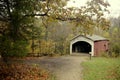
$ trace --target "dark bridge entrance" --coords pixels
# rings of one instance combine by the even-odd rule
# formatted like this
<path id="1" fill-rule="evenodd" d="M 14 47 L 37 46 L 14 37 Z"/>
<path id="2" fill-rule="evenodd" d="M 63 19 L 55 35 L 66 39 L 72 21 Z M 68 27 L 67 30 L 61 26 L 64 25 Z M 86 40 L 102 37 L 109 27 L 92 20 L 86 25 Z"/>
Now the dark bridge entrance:
<path id="1" fill-rule="evenodd" d="M 88 43 L 84 41 L 79 41 L 75 43 L 72 45 L 72 52 L 75 53 L 87 53 L 91 52 L 91 45 Z"/>

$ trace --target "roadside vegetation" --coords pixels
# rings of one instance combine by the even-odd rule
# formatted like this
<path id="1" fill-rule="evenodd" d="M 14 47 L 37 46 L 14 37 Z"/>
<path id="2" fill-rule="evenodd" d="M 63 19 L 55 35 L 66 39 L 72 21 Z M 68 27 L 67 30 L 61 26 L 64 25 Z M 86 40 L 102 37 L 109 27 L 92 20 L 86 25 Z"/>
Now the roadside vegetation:
<path id="1" fill-rule="evenodd" d="M 93 33 L 93 29 L 98 27 L 105 30 L 109 28 L 110 25 L 109 20 L 104 17 L 103 18 L 104 12 L 109 13 L 108 8 L 106 8 L 110 6 L 108 2 L 103 1 L 99 0 L 92 0 L 87 2 L 86 5 L 79 8 L 71 7 L 67 7 L 68 0 L 19 0 L 20 1 L 12 0 L 0 0 L 0 50 L 0 54 L 2 58 L 3 56 L 5 60 L 6 57 L 23 57 L 27 55 L 27 53 L 30 53 L 39 56 L 45 55 L 60 54 L 65 54 L 69 53 L 69 42 L 72 37 L 77 35 L 80 34 L 86 35 L 87 34 L 91 34 Z"/>
<path id="2" fill-rule="evenodd" d="M 108 38 L 109 40 L 109 51 L 106 53 L 101 53 L 101 57 L 92 57 L 92 60 L 87 61 L 82 64 L 84 68 L 83 73 L 84 75 L 83 76 L 84 80 L 120 80 L 120 33 L 119 35 L 120 31 L 120 16 L 117 18 L 110 18 L 111 25 L 109 29 L 107 31 L 99 30 L 101 29 L 96 29 L 95 32 L 96 34 L 104 36 Z"/>
<path id="3" fill-rule="evenodd" d="M 120 80 L 120 61 L 119 63 L 120 59 L 120 58 L 112 58 L 98 57 L 94 57 L 96 58 L 91 58 L 93 59 L 82 63 L 83 67 L 84 67 L 83 74 L 83 80 Z"/>
<path id="4" fill-rule="evenodd" d="M 1 61 L 0 62 L 0 80 L 54 80 L 55 77 L 48 71 L 40 67 L 40 65 L 35 64 L 29 65 L 31 64 L 26 64 L 21 60 L 23 59 L 9 59 L 9 62 L 7 64 Z"/>
<path id="5" fill-rule="evenodd" d="M 25 80 L 38 80 L 36 79 L 42 80 L 42 76 L 48 74 L 47 79 L 49 75 L 49 74 L 45 72 L 46 73 L 41 73 L 42 71 L 35 67 L 31 67 L 25 64 L 21 64 L 17 63 L 13 64 L 8 64 L 9 60 L 6 58 L 10 58 L 12 59 L 14 57 L 19 58 L 33 55 L 38 56 L 50 55 L 53 56 L 53 54 L 57 54 L 61 55 L 70 53 L 69 52 L 69 47 L 70 39 L 74 36 L 80 34 L 84 35 L 97 33 L 96 32 L 100 33 L 105 33 L 104 37 L 105 36 L 109 38 L 111 43 L 111 49 L 110 53 L 113 52 L 119 54 L 120 52 L 120 48 L 118 43 L 120 40 L 119 41 L 119 36 L 114 36 L 119 34 L 119 33 L 118 29 L 110 29 L 115 31 L 115 34 L 109 34 L 109 32 L 103 32 L 103 30 L 107 30 L 110 28 L 110 24 L 109 20 L 104 17 L 104 12 L 109 13 L 108 9 L 106 8 L 110 6 L 109 3 L 101 0 L 91 0 L 87 2 L 86 6 L 82 6 L 81 8 L 67 7 L 66 8 L 67 2 L 69 0 L 0 0 L 0 56 L 3 62 L 4 63 L 0 63 L 0 77 L 4 80 L 20 80 L 18 79 Z M 43 80 L 47 80 L 45 76 Z M 114 33 L 111 30 L 110 33 Z M 113 43 L 116 42 L 116 44 Z M 112 37 L 110 36 L 113 35 Z"/>

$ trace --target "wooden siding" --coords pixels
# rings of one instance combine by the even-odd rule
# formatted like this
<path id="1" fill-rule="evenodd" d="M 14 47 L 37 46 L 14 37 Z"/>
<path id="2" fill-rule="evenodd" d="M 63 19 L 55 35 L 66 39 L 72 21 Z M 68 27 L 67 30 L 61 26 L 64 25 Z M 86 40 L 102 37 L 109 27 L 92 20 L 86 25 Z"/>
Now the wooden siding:
<path id="1" fill-rule="evenodd" d="M 101 41 L 95 41 L 94 44 L 94 56 L 98 56 L 103 52 L 109 51 L 108 50 L 108 45 L 109 41 L 107 40 L 103 40 Z"/>

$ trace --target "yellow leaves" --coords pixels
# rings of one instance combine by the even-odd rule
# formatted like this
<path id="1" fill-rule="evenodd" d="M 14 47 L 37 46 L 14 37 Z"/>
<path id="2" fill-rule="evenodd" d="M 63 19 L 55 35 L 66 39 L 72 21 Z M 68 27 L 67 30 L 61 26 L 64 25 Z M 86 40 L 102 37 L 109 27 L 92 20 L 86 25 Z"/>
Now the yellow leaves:
<path id="1" fill-rule="evenodd" d="M 47 40 L 49 41 L 42 40 L 40 44 L 41 44 L 40 47 L 41 48 L 40 53 L 43 54 L 53 54 L 54 53 L 55 43 L 51 40 Z"/>
<path id="2" fill-rule="evenodd" d="M 98 27 L 104 30 L 108 29 L 110 25 L 109 21 L 104 18 L 104 14 L 105 12 L 109 12 L 106 7 L 110 5 L 109 4 L 103 0 L 92 0 L 88 2 L 87 1 L 87 5 L 86 8 L 84 12 L 84 14 L 87 14 L 85 15 L 86 17 L 89 16 L 91 17 L 89 19 L 91 20 L 85 19 L 84 21 L 86 22 L 85 26 L 89 27 L 90 30 L 92 26 L 92 29 L 94 27 Z"/>
<path id="3" fill-rule="evenodd" d="M 46 4 L 45 2 L 40 4 L 41 6 L 41 12 L 46 12 L 48 10 L 47 3 Z"/>
<path id="4" fill-rule="evenodd" d="M 104 22 L 106 21 L 102 20 L 103 15 L 104 17 L 104 12 L 107 12 L 106 6 L 109 6 L 108 2 L 106 2 L 103 0 L 92 0 L 86 3 L 88 4 L 86 6 L 82 6 L 80 9 L 78 8 L 71 7 L 67 8 L 63 6 L 66 4 L 66 1 L 62 0 L 58 1 L 60 0 L 52 0 L 51 2 L 50 0 L 49 6 L 48 6 L 50 10 L 48 14 L 49 14 L 49 18 L 46 20 L 49 22 L 53 22 L 57 19 L 55 18 L 58 18 L 64 21 L 64 20 L 68 20 L 71 19 L 71 21 L 76 23 L 77 26 L 80 26 L 78 25 L 83 26 L 88 28 L 92 28 L 91 27 L 93 28 L 93 25 L 95 26 L 101 23 L 101 21 Z M 47 4 L 46 2 L 43 6 L 43 11 L 47 10 L 45 8 L 47 7 L 44 7 L 48 5 Z M 73 17 L 73 21 L 72 19 Z M 107 25 L 106 23 L 105 25 Z"/>

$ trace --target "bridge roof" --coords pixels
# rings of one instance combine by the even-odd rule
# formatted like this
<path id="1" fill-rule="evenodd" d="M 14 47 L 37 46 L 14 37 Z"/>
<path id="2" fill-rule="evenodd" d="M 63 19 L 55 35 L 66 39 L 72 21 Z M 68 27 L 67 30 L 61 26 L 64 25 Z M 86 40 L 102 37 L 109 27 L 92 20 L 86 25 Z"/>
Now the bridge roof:
<path id="1" fill-rule="evenodd" d="M 79 37 L 84 37 L 89 39 L 93 41 L 99 41 L 104 40 L 108 40 L 108 39 L 98 35 L 85 35 L 87 36 L 83 35 L 78 35 L 71 39 L 72 40 L 73 40 Z"/>

